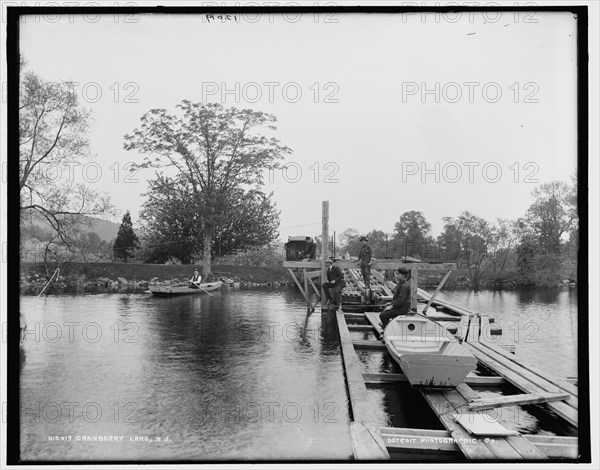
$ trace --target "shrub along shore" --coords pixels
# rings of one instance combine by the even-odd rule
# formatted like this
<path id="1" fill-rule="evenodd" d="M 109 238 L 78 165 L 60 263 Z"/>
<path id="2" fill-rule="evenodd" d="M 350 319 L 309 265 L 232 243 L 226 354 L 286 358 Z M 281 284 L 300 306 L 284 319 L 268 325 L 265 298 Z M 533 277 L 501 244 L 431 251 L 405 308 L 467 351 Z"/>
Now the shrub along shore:
<path id="1" fill-rule="evenodd" d="M 54 280 L 49 288 L 53 291 L 64 289 L 106 289 L 120 291 L 124 289 L 133 290 L 146 290 L 149 285 L 162 284 L 171 284 L 186 281 L 192 276 L 194 269 L 199 269 L 202 273 L 202 267 L 197 265 L 181 265 L 126 263 L 96 263 L 73 262 L 62 265 L 58 281 Z M 212 265 L 212 280 L 221 280 L 238 283 L 242 287 L 286 287 L 295 285 L 286 269 L 280 266 Z M 50 266 L 47 273 L 44 263 L 22 263 L 20 274 L 20 292 L 29 294 L 38 292 L 43 288 L 54 271 L 55 266 Z M 457 269 L 452 274 L 444 286 L 448 288 L 471 288 L 467 270 Z M 440 275 L 428 275 L 424 274 L 419 277 L 419 286 L 426 288 L 435 288 L 440 280 Z M 503 287 L 510 288 L 517 286 L 508 283 Z M 483 285 L 479 287 L 493 287 Z"/>
<path id="2" fill-rule="evenodd" d="M 52 289 L 62 289 L 81 288 L 85 289 L 98 288 L 111 288 L 116 290 L 129 289 L 147 289 L 147 285 L 162 284 L 171 284 L 188 280 L 196 268 L 202 273 L 202 267 L 195 265 L 176 265 L 125 263 L 95 263 L 73 262 L 61 266 L 59 280 L 52 282 Z M 211 280 L 225 280 L 238 283 L 242 286 L 256 287 L 261 286 L 285 286 L 293 284 L 286 270 L 282 268 L 268 267 L 221 265 L 213 265 L 212 269 L 213 273 Z M 50 266 L 48 274 L 43 263 L 25 263 L 21 265 L 20 280 L 21 290 L 42 289 L 54 272 L 55 266 Z"/>

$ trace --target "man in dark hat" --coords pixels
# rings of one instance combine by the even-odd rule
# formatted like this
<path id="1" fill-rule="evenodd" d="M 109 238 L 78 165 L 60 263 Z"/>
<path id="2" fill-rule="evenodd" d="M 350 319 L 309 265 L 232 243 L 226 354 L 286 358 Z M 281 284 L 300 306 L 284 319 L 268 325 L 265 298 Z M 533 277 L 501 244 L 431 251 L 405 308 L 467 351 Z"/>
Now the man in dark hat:
<path id="1" fill-rule="evenodd" d="M 346 285 L 343 273 L 339 267 L 333 265 L 333 260 L 330 258 L 325 261 L 325 263 L 327 270 L 326 272 L 327 282 L 323 283 L 322 287 L 326 297 L 326 306 L 328 307 L 333 298 L 333 303 L 332 303 L 334 310 L 341 306 L 341 294 L 342 290 Z"/>
<path id="2" fill-rule="evenodd" d="M 370 289 L 370 275 L 372 260 L 373 253 L 372 249 L 368 244 L 368 237 L 364 236 L 360 236 L 360 240 L 362 244 L 359 254 L 357 262 L 360 264 L 361 272 L 366 289 Z"/>
<path id="3" fill-rule="evenodd" d="M 387 304 L 384 310 L 380 315 L 383 328 L 394 318 L 400 315 L 405 315 L 409 312 L 411 301 L 411 295 L 410 288 L 408 281 L 410 278 L 410 270 L 401 266 L 397 271 L 396 275 L 397 279 L 397 284 L 394 290 L 392 302 Z"/>

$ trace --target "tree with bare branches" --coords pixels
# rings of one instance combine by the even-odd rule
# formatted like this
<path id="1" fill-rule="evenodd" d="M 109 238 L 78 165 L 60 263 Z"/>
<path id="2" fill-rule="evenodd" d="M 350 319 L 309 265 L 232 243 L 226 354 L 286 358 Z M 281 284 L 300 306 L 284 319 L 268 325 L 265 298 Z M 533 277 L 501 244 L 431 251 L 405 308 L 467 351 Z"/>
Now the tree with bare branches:
<path id="1" fill-rule="evenodd" d="M 80 106 L 72 82 L 47 82 L 31 72 L 24 72 L 22 62 L 21 71 L 19 111 L 19 178 L 22 221 L 40 219 L 47 221 L 55 233 L 55 238 L 70 250 L 84 216 L 93 216 L 109 213 L 112 209 L 108 196 L 75 181 L 73 174 L 74 167 L 83 159 L 89 158 L 89 144 L 87 136 L 91 120 L 89 111 Z"/>

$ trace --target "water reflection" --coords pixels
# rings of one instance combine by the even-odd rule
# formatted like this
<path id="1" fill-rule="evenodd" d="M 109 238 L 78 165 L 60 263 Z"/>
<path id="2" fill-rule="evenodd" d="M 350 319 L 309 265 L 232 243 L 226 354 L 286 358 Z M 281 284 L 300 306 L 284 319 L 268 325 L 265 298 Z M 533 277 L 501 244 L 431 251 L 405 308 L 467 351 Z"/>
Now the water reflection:
<path id="1" fill-rule="evenodd" d="M 112 294 L 89 296 L 50 296 L 42 299 L 22 298 L 30 329 L 25 346 L 28 357 L 23 366 L 21 382 L 22 405 L 26 410 L 22 424 L 22 450 L 24 459 L 132 459 L 253 460 L 290 459 L 346 459 L 351 456 L 348 409 L 343 370 L 339 354 L 335 321 L 318 313 L 308 316 L 296 292 L 242 292 L 175 298 L 156 298 L 141 294 Z M 50 435 L 95 436 L 101 434 L 130 436 L 169 437 L 170 441 L 150 444 L 146 441 L 92 442 L 73 440 L 59 443 L 47 440 Z M 64 331 L 61 340 L 51 342 L 49 324 L 56 324 Z M 61 409 L 61 417 L 45 416 L 44 409 Z M 72 338 L 65 336 L 67 324 L 75 324 Z M 102 413 L 98 419 L 90 414 L 96 409 Z M 76 403 L 69 416 L 67 403 Z M 36 338 L 34 327 L 37 323 L 39 332 Z M 91 335 L 100 331 L 98 339 Z"/>
<path id="2" fill-rule="evenodd" d="M 335 315 L 317 311 L 307 316 L 304 300 L 296 291 L 274 291 L 256 290 L 174 298 L 159 298 L 137 293 L 22 297 L 22 308 L 29 323 L 21 375 L 22 419 L 22 455 L 25 460 L 145 460 L 198 460 L 347 459 L 351 457 L 348 403 Z M 577 375 L 577 295 L 573 289 L 548 291 L 446 292 L 442 297 L 470 309 L 492 314 L 504 332 L 498 344 L 516 344 L 516 356 L 562 377 Z M 404 384 L 368 389 L 373 422 L 382 426 L 441 428 L 439 423 L 419 393 Z M 398 365 L 383 351 L 359 351 L 365 372 L 400 372 Z M 525 433 L 543 427 L 533 414 L 521 414 L 509 424 Z M 123 442 L 76 441 L 76 437 L 113 436 L 125 436 Z M 53 436 L 71 436 L 71 441 L 53 441 Z M 352 332 L 353 336 L 370 339 L 368 334 Z M 143 439 L 161 437 L 161 441 L 150 443 Z"/>
<path id="3" fill-rule="evenodd" d="M 440 298 L 444 299 L 473 311 L 489 314 L 502 329 L 503 335 L 497 338 L 489 334 L 484 334 L 484 340 L 497 344 L 515 345 L 515 354 L 519 359 L 537 366 L 551 374 L 561 377 L 578 376 L 578 326 L 577 290 L 570 288 L 559 289 L 525 289 L 510 291 L 489 291 L 469 292 L 453 290 L 440 294 Z"/>

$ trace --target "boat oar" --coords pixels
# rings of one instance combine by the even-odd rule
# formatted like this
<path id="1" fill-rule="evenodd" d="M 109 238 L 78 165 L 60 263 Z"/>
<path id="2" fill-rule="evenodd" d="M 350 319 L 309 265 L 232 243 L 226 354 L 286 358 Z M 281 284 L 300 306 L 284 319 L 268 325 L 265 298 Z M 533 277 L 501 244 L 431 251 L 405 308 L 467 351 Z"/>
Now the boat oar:
<path id="1" fill-rule="evenodd" d="M 207 294 L 211 296 L 213 296 L 213 294 L 212 294 L 206 290 L 200 287 L 198 288 L 203 291 Z"/>

